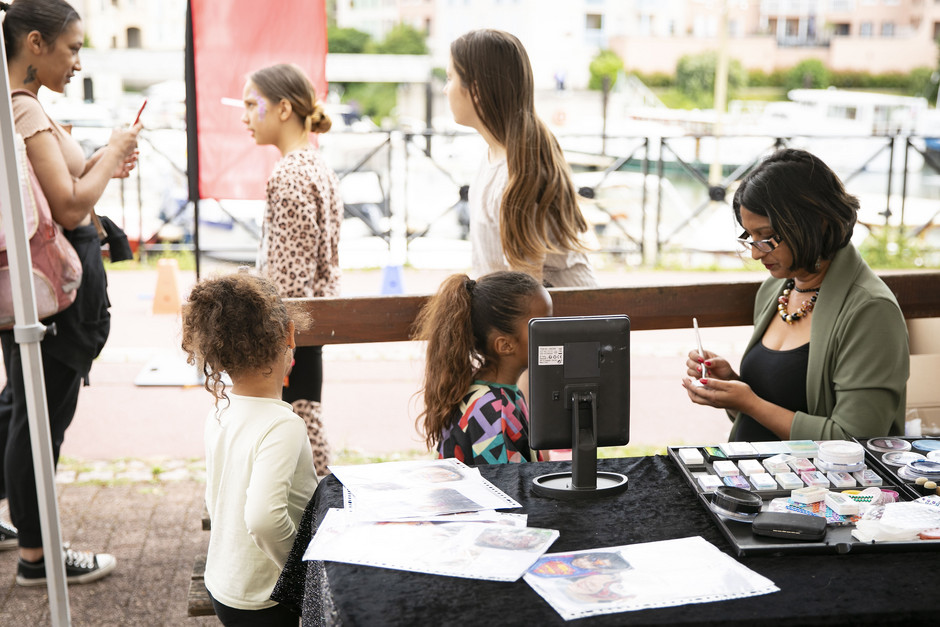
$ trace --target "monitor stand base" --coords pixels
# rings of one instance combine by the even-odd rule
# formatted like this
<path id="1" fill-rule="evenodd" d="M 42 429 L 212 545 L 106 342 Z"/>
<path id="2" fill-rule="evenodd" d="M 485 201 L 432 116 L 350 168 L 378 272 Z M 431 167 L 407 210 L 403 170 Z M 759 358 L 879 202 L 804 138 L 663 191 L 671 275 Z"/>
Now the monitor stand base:
<path id="1" fill-rule="evenodd" d="M 533 479 L 533 489 L 535 493 L 541 496 L 566 500 L 577 500 L 599 498 L 618 494 L 626 490 L 628 486 L 628 479 L 626 475 L 616 473 L 602 472 L 596 472 L 597 482 L 596 488 L 577 488 L 572 485 L 572 472 L 567 472 L 542 475 Z"/>

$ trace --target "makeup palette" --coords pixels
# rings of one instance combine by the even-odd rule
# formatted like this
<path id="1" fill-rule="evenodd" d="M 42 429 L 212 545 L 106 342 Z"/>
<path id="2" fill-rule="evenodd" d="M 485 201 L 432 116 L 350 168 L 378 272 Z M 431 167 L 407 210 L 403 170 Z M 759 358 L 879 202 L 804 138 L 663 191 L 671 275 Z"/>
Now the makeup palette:
<path id="1" fill-rule="evenodd" d="M 906 438 L 876 438 L 871 441 L 787 441 L 771 443 L 721 443 L 698 446 L 667 447 L 667 454 L 738 555 L 793 553 L 831 553 L 924 550 L 940 550 L 940 539 L 918 539 L 902 542 L 861 542 L 851 535 L 856 523 L 873 502 L 910 501 L 924 495 L 924 485 L 940 485 L 940 460 L 928 456 L 940 450 L 933 447 L 933 441 L 914 443 Z M 769 534 L 753 532 L 752 523 L 761 514 L 785 514 L 815 516 L 826 521 L 826 534 Z M 918 472 L 919 484 L 907 478 Z"/>
<path id="2" fill-rule="evenodd" d="M 932 484 L 940 484 L 940 443 L 940 438 L 912 438 L 892 437 L 883 438 L 859 439 L 859 443 L 866 449 L 866 456 L 870 462 L 870 467 L 884 476 L 890 481 L 896 484 L 913 499 L 930 494 L 940 494 L 936 488 L 924 487 Z"/>

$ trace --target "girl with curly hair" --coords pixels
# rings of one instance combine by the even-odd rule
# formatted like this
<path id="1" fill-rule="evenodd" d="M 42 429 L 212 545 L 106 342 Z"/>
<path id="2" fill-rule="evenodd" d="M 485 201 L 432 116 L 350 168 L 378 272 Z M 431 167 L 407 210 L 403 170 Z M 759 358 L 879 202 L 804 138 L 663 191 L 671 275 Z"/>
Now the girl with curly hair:
<path id="1" fill-rule="evenodd" d="M 295 341 L 295 324 L 272 283 L 244 272 L 198 282 L 183 309 L 183 347 L 191 364 L 200 363 L 207 389 L 217 400 L 205 423 L 206 468 L 206 504 L 212 523 L 204 580 L 216 613 L 223 624 L 240 624 L 297 625 L 299 617 L 269 598 L 291 548 L 301 516 L 317 485 L 304 422 L 281 397 L 284 377 L 290 371 Z M 227 373 L 232 388 L 222 379 Z"/>

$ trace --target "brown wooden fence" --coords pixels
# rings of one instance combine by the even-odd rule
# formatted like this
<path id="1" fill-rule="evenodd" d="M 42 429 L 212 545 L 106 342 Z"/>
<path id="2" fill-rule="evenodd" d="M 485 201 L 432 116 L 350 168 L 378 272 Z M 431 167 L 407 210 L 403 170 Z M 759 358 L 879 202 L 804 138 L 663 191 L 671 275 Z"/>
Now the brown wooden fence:
<path id="1" fill-rule="evenodd" d="M 555 316 L 594 315 L 624 313 L 630 316 L 632 331 L 690 327 L 694 315 L 702 326 L 730 326 L 751 324 L 754 299 L 760 281 L 642 287 L 551 289 Z M 299 334 L 297 340 L 300 345 L 320 345 L 399 341 L 409 340 L 413 322 L 429 295 L 407 295 L 342 298 L 290 299 L 300 304 L 313 320 L 312 328 Z M 906 318 L 927 318 L 940 317 L 940 271 L 886 271 L 879 274 L 895 294 Z"/>

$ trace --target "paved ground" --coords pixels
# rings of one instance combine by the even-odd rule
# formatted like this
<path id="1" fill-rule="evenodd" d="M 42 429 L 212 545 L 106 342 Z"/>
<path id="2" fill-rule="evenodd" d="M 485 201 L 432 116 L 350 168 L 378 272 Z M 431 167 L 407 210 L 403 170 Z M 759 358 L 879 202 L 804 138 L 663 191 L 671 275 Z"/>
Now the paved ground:
<path id="1" fill-rule="evenodd" d="M 215 621 L 186 617 L 186 595 L 194 556 L 204 553 L 209 534 L 201 530 L 202 496 L 202 424 L 212 398 L 194 382 L 179 350 L 179 317 L 151 312 L 158 277 L 155 271 L 113 271 L 110 275 L 113 322 L 111 339 L 91 372 L 92 387 L 82 389 L 77 414 L 64 442 L 57 482 L 63 539 L 77 549 L 114 553 L 118 560 L 117 573 L 98 583 L 70 588 L 71 617 L 75 625 L 211 625 Z M 423 364 L 420 349 L 409 343 L 326 348 L 324 398 L 328 435 L 332 445 L 367 457 L 422 448 L 414 426 L 414 393 L 419 389 Z M 691 405 L 679 386 L 683 357 L 693 343 L 692 330 L 635 333 L 632 339 L 632 443 L 645 444 L 717 441 L 729 431 L 722 413 Z M 0 552 L 0 625 L 38 625 L 50 622 L 45 588 L 23 589 L 14 585 L 15 551 Z M 599 277 L 603 285 L 639 285 L 727 280 L 731 274 L 606 272 Z M 739 354 L 748 336 L 746 328 L 703 329 L 705 346 L 732 356 Z M 346 271 L 343 284 L 344 295 L 377 294 L 383 284 L 381 271 Z M 406 270 L 402 279 L 407 292 L 431 293 L 449 270 Z M 192 273 L 180 272 L 177 287 L 184 294 L 195 278 Z M 143 378 L 162 378 L 172 384 L 163 386 L 134 385 Z M 0 515 L 6 519 L 5 502 L 0 502 Z"/>
<path id="2" fill-rule="evenodd" d="M 197 554 L 205 554 L 209 533 L 201 530 L 204 484 L 193 480 L 103 485 L 94 483 L 57 485 L 63 537 L 79 550 L 90 549 L 115 554 L 118 564 L 116 572 L 98 583 L 69 587 L 69 601 L 72 624 L 76 626 L 139 626 L 218 625 L 214 618 L 187 618 L 187 593 L 193 561 Z M 27 627 L 51 624 L 46 587 L 23 588 L 14 583 L 16 550 L 0 552 L 0 626 Z"/>

